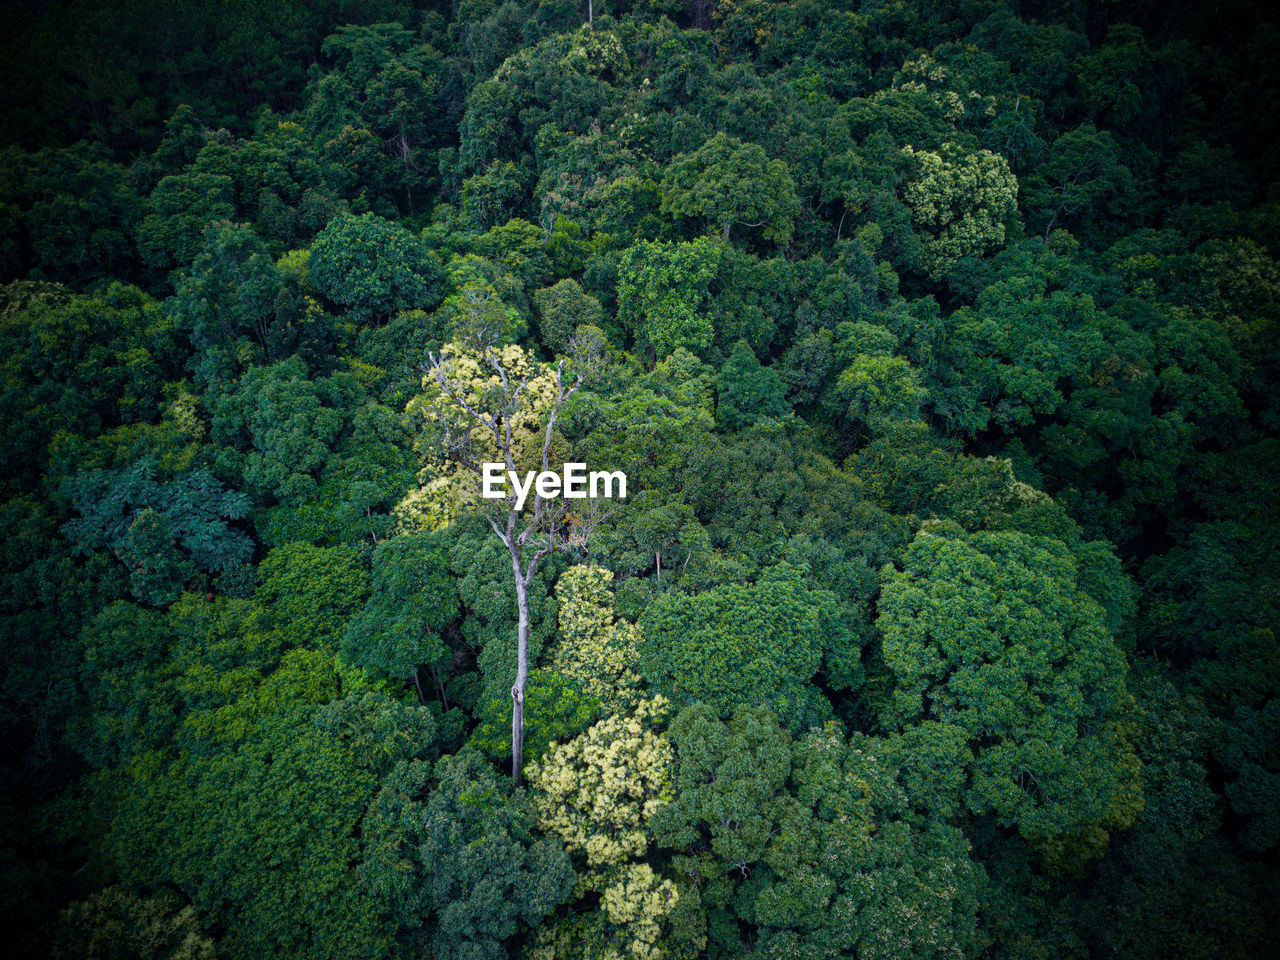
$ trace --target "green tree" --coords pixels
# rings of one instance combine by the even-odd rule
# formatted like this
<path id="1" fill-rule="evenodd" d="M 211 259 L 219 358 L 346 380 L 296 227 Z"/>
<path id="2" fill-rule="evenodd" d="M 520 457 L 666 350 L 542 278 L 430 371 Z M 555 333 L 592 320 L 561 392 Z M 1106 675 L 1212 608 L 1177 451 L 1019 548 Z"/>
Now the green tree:
<path id="1" fill-rule="evenodd" d="M 211 437 L 218 446 L 216 462 L 221 474 L 234 477 L 263 503 L 298 504 L 314 496 L 318 486 L 317 476 L 329 460 L 348 421 L 346 408 L 360 388 L 349 375 L 313 381 L 300 357 L 293 357 L 272 365 L 250 367 L 234 386 L 211 398 Z"/>
<path id="2" fill-rule="evenodd" d="M 788 412 L 783 382 L 774 369 L 762 367 L 746 342 L 739 340 L 716 376 L 717 397 L 716 412 L 717 425 L 726 430 L 735 430 L 749 426 L 761 417 L 779 417 Z"/>
<path id="3" fill-rule="evenodd" d="M 381 324 L 395 311 L 416 308 L 430 308 L 438 302 L 441 271 L 438 260 L 422 241 L 402 227 L 371 214 L 337 217 L 316 238 L 311 250 L 310 277 L 318 293 L 344 308 L 358 323 Z"/>
<path id="4" fill-rule="evenodd" d="M 435 673 L 450 652 L 440 635 L 459 613 L 456 589 L 448 568 L 448 554 L 436 538 L 426 534 L 404 534 L 378 546 L 372 555 L 372 580 L 369 603 L 344 627 L 342 648 L 345 660 L 379 674 L 404 680 L 412 678 L 420 700 L 426 699 L 418 669 L 425 664 Z"/>
<path id="5" fill-rule="evenodd" d="M 194 909 L 167 892 L 146 898 L 122 887 L 107 887 L 67 907 L 61 914 L 52 955 L 57 960 L 113 960 L 118 957 L 133 957 L 139 960 L 212 960 L 216 956 L 214 942 L 203 934 Z"/>
<path id="6" fill-rule="evenodd" d="M 225 489 L 207 470 L 193 471 L 165 484 L 154 479 L 155 461 L 145 459 L 120 471 L 88 471 L 67 481 L 62 491 L 80 514 L 62 528 L 79 553 L 87 553 L 107 547 L 129 570 L 132 591 L 142 601 L 158 606 L 173 601 L 197 571 L 210 575 L 232 575 L 251 557 L 252 543 L 246 534 L 229 523 L 245 518 L 248 497 Z"/>
<path id="7" fill-rule="evenodd" d="M 566 354 L 577 329 L 583 325 L 603 327 L 605 317 L 603 309 L 597 299 L 584 291 L 574 279 L 564 279 L 552 286 L 534 291 L 531 296 L 538 319 L 539 340 L 550 355 Z"/>
<path id="8" fill-rule="evenodd" d="M 321 707 L 336 691 L 289 685 L 273 690 L 270 678 L 257 698 L 257 726 L 238 744 L 206 744 L 169 762 L 151 753 L 129 766 L 129 794 L 116 816 L 108 843 L 126 880 L 142 883 L 164 878 L 188 895 L 202 916 L 223 929 L 219 950 L 227 957 L 256 957 L 264 954 L 329 957 L 386 952 L 391 933 L 387 921 L 361 890 L 353 868 L 361 858 L 360 824 L 383 775 L 399 760 L 419 755 L 430 742 L 434 727 L 424 712 L 370 693 Z M 280 871 L 280 863 L 294 863 L 294 870 Z"/>
<path id="9" fill-rule="evenodd" d="M 784 161 L 767 158 L 762 146 L 746 143 L 724 133 L 717 133 L 694 152 L 676 157 L 669 166 L 663 181 L 662 212 L 672 217 L 694 219 L 721 235 L 727 241 L 734 225 L 761 229 L 762 237 L 784 247 L 790 240 L 800 209 L 794 183 Z"/>
<path id="10" fill-rule="evenodd" d="M 875 747 L 876 741 L 857 733 L 848 741 L 832 723 L 794 741 L 765 707 L 741 707 L 729 721 L 719 720 L 706 704 L 687 707 L 672 723 L 668 735 L 675 749 L 674 799 L 656 810 L 649 825 L 657 843 L 674 851 L 673 866 L 699 884 L 707 913 L 708 957 L 733 957 L 751 948 L 765 956 L 941 957 L 973 950 L 980 941 L 975 924 L 985 879 L 961 831 L 950 825 L 911 818 L 893 767 Z"/>
<path id="11" fill-rule="evenodd" d="M 364 606 L 370 591 L 368 570 L 359 552 L 349 547 L 320 548 L 303 543 L 292 543 L 273 549 L 258 566 L 260 581 L 256 598 L 288 635 L 291 647 L 317 649 L 333 652 L 338 648 L 344 627 Z"/>
<path id="12" fill-rule="evenodd" d="M 619 263 L 618 298 L 620 318 L 633 325 L 638 339 L 663 359 L 681 347 L 699 355 L 711 345 L 714 334 L 713 325 L 703 306 L 707 293 L 707 287 L 718 271 L 723 253 L 720 247 L 711 239 L 702 238 L 688 243 L 675 243 L 640 241 L 624 252 Z"/>
<path id="13" fill-rule="evenodd" d="M 167 270 L 193 262 L 203 245 L 205 231 L 213 223 L 232 218 L 235 213 L 233 184 L 231 178 L 222 174 L 184 172 L 163 178 L 147 198 L 143 206 L 144 214 L 137 228 L 137 244 L 144 261 L 155 270 Z"/>
<path id="14" fill-rule="evenodd" d="M 922 263 L 930 276 L 939 277 L 961 258 L 982 256 L 1004 245 L 1009 224 L 1016 215 L 1018 183 L 1003 157 L 986 150 L 971 153 L 954 144 L 945 144 L 940 152 L 905 148 L 904 153 L 915 161 L 916 173 L 905 189 L 904 199 L 911 210 L 912 219 L 922 234 Z"/>
<path id="15" fill-rule="evenodd" d="M 1043 235 L 1047 239 L 1055 228 L 1089 227 L 1093 219 L 1121 212 L 1132 188 L 1132 178 L 1129 170 L 1119 161 L 1116 140 L 1110 133 L 1098 130 L 1090 123 L 1065 133 L 1053 142 L 1046 158 L 1022 184 L 1023 205 L 1032 224 L 1043 225 Z"/>
<path id="16" fill-rule="evenodd" d="M 426 394 L 411 403 L 411 409 L 421 411 L 426 426 L 422 446 L 431 458 L 479 476 L 482 462 L 503 462 L 510 473 L 529 465 L 548 473 L 558 418 L 600 359 L 583 350 L 568 371 L 562 359 L 553 370 L 540 369 L 519 349 L 504 345 L 506 330 L 484 318 L 461 329 L 459 340 L 439 356 L 430 353 L 423 384 Z M 584 532 L 567 521 L 566 500 L 544 496 L 540 489 L 534 491 L 529 510 L 513 490 L 487 507 L 485 518 L 509 555 L 516 597 L 517 620 L 514 681 L 510 689 L 512 704 L 512 777 L 519 785 L 523 778 L 524 698 L 530 668 L 529 645 L 531 630 L 530 588 L 543 560 L 553 553 L 582 545 Z M 459 482 L 467 485 L 474 499 L 474 477 Z"/>
<path id="17" fill-rule="evenodd" d="M 362 832 L 363 858 L 359 869 L 363 887 L 399 928 L 398 937 L 406 946 L 449 960 L 483 956 L 501 958 L 509 956 L 507 945 L 516 934 L 535 928 L 569 895 L 575 876 L 566 852 L 558 841 L 535 836 L 535 814 L 524 793 L 513 793 L 474 752 L 441 759 L 434 768 L 422 761 L 401 762 L 392 770 L 366 812 Z"/>
<path id="18" fill-rule="evenodd" d="M 1061 543 L 1017 533 L 979 533 L 965 539 L 922 531 L 907 549 L 902 572 L 886 570 L 876 623 L 883 636 L 882 656 L 895 684 L 881 707 L 885 724 L 898 731 L 928 721 L 963 732 L 967 750 L 950 741 L 943 754 L 965 768 L 941 776 L 967 777 L 963 801 L 973 813 L 990 812 L 1031 840 L 1087 834 L 1085 857 L 1101 852 L 1106 830 L 1128 826 L 1142 805 L 1137 762 L 1125 730 L 1129 698 L 1124 688 L 1125 660 L 1105 628 L 1102 609 L 1079 589 L 1076 561 Z M 934 737 L 955 736 L 936 727 Z"/>
<path id="19" fill-rule="evenodd" d="M 278 299 L 282 293 L 283 282 L 264 245 L 249 226 L 221 222 L 211 226 L 206 235 L 203 249 L 192 265 L 190 272 L 179 282 L 173 303 L 180 324 L 190 331 L 194 346 L 202 352 L 216 348 L 233 353 L 243 337 L 255 342 L 266 357 L 271 357 L 272 331 Z"/>
<path id="20" fill-rule="evenodd" d="M 658 598 L 647 608 L 641 622 L 645 638 L 640 669 L 648 682 L 678 705 L 705 702 L 725 717 L 741 704 L 769 704 L 790 728 L 802 729 L 831 709 L 819 692 L 807 683 L 821 666 L 824 633 L 834 618 L 835 598 L 828 592 L 807 587 L 796 569 L 781 563 L 765 572 L 755 585 L 725 585 L 690 596 L 673 594 Z"/>

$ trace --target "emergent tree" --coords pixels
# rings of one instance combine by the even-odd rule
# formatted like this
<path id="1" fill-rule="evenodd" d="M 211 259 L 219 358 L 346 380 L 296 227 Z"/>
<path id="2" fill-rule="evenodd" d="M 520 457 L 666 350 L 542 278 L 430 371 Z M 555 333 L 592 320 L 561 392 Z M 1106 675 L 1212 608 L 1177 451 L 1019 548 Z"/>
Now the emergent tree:
<path id="1" fill-rule="evenodd" d="M 557 436 L 556 427 L 561 411 L 583 383 L 599 353 L 599 341 L 586 336 L 575 338 L 571 364 L 559 361 L 553 369 L 537 363 L 517 346 L 503 343 L 503 326 L 487 303 L 476 301 L 460 320 L 457 338 L 437 355 L 432 351 L 424 368 L 424 385 L 436 395 L 424 409 L 430 422 L 430 439 L 435 455 L 480 477 L 484 462 L 500 462 L 512 473 L 538 463 L 540 471 L 549 471 Z M 518 784 L 522 782 L 524 698 L 529 671 L 528 650 L 530 623 L 528 591 L 540 561 L 556 550 L 583 547 L 590 525 L 569 516 L 563 500 L 546 497 L 535 487 L 521 510 L 515 493 L 482 502 L 490 525 L 510 553 L 518 610 L 516 677 L 512 689 L 512 776 Z"/>

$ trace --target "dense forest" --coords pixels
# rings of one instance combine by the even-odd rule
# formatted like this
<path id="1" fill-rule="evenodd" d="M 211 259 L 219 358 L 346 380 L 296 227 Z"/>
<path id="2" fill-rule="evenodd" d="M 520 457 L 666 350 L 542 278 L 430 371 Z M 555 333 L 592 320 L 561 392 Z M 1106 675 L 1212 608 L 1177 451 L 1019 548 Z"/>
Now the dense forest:
<path id="1" fill-rule="evenodd" d="M 1280 944 L 1280 264 L 1280 22 L 1259 3 L 1140 0 L 321 0 L 10 3 L 0 15 L 0 390 L 1 910 L 16 955 L 64 958 L 691 960 L 695 958 L 1263 958 Z M 505 457 L 522 468 L 577 462 L 627 475 L 625 500 L 486 502 L 468 466 Z"/>

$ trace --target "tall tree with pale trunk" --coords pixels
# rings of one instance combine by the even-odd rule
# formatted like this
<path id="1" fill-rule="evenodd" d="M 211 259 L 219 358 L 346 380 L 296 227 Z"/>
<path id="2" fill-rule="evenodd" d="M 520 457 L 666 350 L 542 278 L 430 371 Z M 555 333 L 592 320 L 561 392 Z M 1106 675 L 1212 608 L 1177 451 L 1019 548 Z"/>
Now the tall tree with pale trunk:
<path id="1" fill-rule="evenodd" d="M 554 367 L 539 364 L 514 345 L 502 345 L 502 325 L 489 320 L 496 314 L 478 301 L 459 324 L 459 338 L 436 355 L 433 351 L 424 365 L 424 385 L 433 395 L 422 408 L 427 415 L 429 444 L 435 454 L 481 477 L 484 462 L 503 462 L 507 471 L 550 470 L 559 417 L 567 402 L 579 390 L 601 353 L 598 339 L 577 337 L 572 345 L 574 359 L 558 361 Z M 570 517 L 563 500 L 542 495 L 535 486 L 521 509 L 513 489 L 500 499 L 482 500 L 489 524 L 510 553 L 518 610 L 516 675 L 512 688 L 512 775 L 517 784 L 522 783 L 525 687 L 529 676 L 528 645 L 530 630 L 529 589 L 541 560 L 555 551 L 584 547 L 592 524 L 583 517 Z"/>

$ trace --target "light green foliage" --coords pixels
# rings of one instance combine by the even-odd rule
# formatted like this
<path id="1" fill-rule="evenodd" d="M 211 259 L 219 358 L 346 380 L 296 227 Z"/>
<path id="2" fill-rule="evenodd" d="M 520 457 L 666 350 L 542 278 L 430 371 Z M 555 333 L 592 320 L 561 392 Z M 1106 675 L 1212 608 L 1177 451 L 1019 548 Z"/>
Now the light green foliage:
<path id="1" fill-rule="evenodd" d="M 520 283 L 508 274 L 497 274 L 492 265 L 474 256 L 456 258 L 448 265 L 447 276 L 450 293 L 441 306 L 436 323 L 440 326 L 443 339 L 465 341 L 471 338 L 493 337 L 497 342 L 508 343 L 518 340 L 524 333 L 526 321 L 519 311 L 504 300 L 503 295 L 516 302 L 524 300 Z"/>
<path id="2" fill-rule="evenodd" d="M 333 650 L 337 648 L 344 624 L 363 607 L 370 590 L 369 576 L 366 566 L 356 551 L 347 547 L 321 548 L 299 542 L 272 549 L 259 566 L 260 585 L 256 597 L 290 639 L 290 646 Z M 386 590 L 387 570 L 380 571 L 379 586 Z"/>
<path id="3" fill-rule="evenodd" d="M 641 857 L 649 845 L 642 826 L 669 798 L 672 756 L 669 744 L 652 730 L 652 724 L 667 713 L 668 703 L 660 697 L 639 702 L 634 710 L 601 720 L 569 743 L 553 747 L 540 762 L 530 765 L 526 774 L 535 791 L 540 827 L 561 839 L 569 851 L 582 854 L 592 871 Z"/>
<path id="4" fill-rule="evenodd" d="M 509 273 L 527 289 L 532 290 L 548 282 L 552 274 L 552 266 L 546 248 L 549 238 L 544 230 L 525 220 L 513 219 L 490 229 L 475 241 L 473 247 L 475 252 Z"/>
<path id="5" fill-rule="evenodd" d="M 605 960 L 656 960 L 689 955 L 698 942 L 681 942 L 678 931 L 697 933 L 697 923 L 690 929 L 687 913 L 692 895 L 642 862 L 649 844 L 645 826 L 670 798 L 673 753 L 670 744 L 652 728 L 670 709 L 666 701 L 658 697 L 640 701 L 633 710 L 601 720 L 569 743 L 552 748 L 539 763 L 531 765 L 526 772 L 534 790 L 540 828 L 561 841 L 567 850 L 585 860 L 586 867 L 573 891 L 577 897 L 592 891 L 600 895 L 601 908 L 596 916 L 543 929 L 536 941 L 535 955 L 552 960 L 567 953 Z"/>
<path id="6" fill-rule="evenodd" d="M 1135 779 L 1136 762 L 1121 725 L 1128 698 L 1124 688 L 1124 658 L 1106 631 L 1101 608 L 1078 589 L 1074 559 L 1060 543 L 1013 533 L 974 534 L 968 541 L 922 531 L 908 548 L 903 572 L 887 572 L 876 625 L 883 634 L 882 656 L 896 683 L 882 710 L 888 726 L 902 730 L 929 720 L 963 731 L 972 758 L 948 746 L 945 754 L 967 767 L 966 806 L 976 812 L 992 812 L 1005 824 L 1016 825 L 1025 836 L 1060 836 L 1103 824 L 1128 825 L 1142 801 Z"/>
<path id="7" fill-rule="evenodd" d="M 904 198 L 911 210 L 912 220 L 922 232 L 922 263 L 931 276 L 941 275 L 961 258 L 981 256 L 1001 247 L 1006 239 L 1007 224 L 1016 214 L 1018 183 L 1003 157 L 986 150 L 967 152 L 954 144 L 947 144 L 938 152 L 905 148 L 905 152 L 916 163 L 916 173 L 907 187 Z"/>
<path id="8" fill-rule="evenodd" d="M 785 563 L 767 570 L 754 585 L 725 585 L 691 596 L 673 594 L 656 599 L 646 610 L 641 622 L 645 639 L 640 672 L 658 690 L 680 705 L 703 701 L 725 717 L 742 704 L 769 704 L 792 728 L 802 728 L 822 716 L 827 707 L 820 693 L 807 684 L 820 667 L 824 634 L 838 619 L 832 594 L 806 586 L 798 570 Z"/>
<path id="9" fill-rule="evenodd" d="M 710 347 L 714 333 L 712 323 L 703 306 L 709 284 L 716 275 L 723 254 L 717 243 L 707 237 L 685 243 L 673 243 L 641 241 L 624 252 L 619 264 L 618 297 L 620 317 L 634 325 L 638 336 L 651 346 L 659 358 L 664 358 L 681 347 L 697 354 Z"/>
<path id="10" fill-rule="evenodd" d="M 550 663 L 553 669 L 581 687 L 584 695 L 596 701 L 610 713 L 618 712 L 634 704 L 639 694 L 640 679 L 636 671 L 643 642 L 639 627 L 615 615 L 612 589 L 615 576 L 599 566 L 579 565 L 566 570 L 557 583 L 556 594 L 559 604 L 559 637 L 550 649 Z"/>
<path id="11" fill-rule="evenodd" d="M 747 143 L 719 132 L 694 152 L 676 157 L 669 166 L 663 182 L 662 212 L 673 217 L 698 220 L 728 241 L 734 225 L 762 229 L 762 237 L 785 247 L 790 239 L 801 207 L 785 162 L 768 158 L 759 144 Z"/>
<path id="12" fill-rule="evenodd" d="M 598 700 L 583 691 L 584 685 L 553 670 L 534 668 L 530 670 L 525 692 L 523 754 L 530 762 L 540 759 L 554 743 L 570 741 L 600 717 L 601 705 Z M 511 756 L 511 699 L 508 691 L 481 704 L 477 713 L 486 718 L 475 730 L 468 743 L 498 761 Z"/>
<path id="13" fill-rule="evenodd" d="M 903 357 L 859 354 L 839 376 L 835 389 L 842 398 L 848 397 L 848 415 L 862 421 L 873 430 L 882 432 L 901 422 L 917 419 L 921 405 L 929 395 L 921 380 L 920 373 Z"/>
<path id="14" fill-rule="evenodd" d="M 275 955 L 343 957 L 389 940 L 387 923 L 357 885 L 351 866 L 360 859 L 359 827 L 367 804 L 378 788 L 379 775 L 399 758 L 418 754 L 431 738 L 420 712 L 372 696 L 319 709 L 290 698 L 261 711 L 262 726 L 236 747 L 191 752 L 166 763 L 155 754 L 142 756 L 128 768 L 130 792 L 122 802 L 109 843 L 124 878 L 135 883 L 155 883 L 159 864 L 164 878 L 188 895 L 201 914 L 222 927 L 221 953 L 230 958 Z M 403 733 L 389 739 L 369 726 L 385 719 Z M 387 748 L 371 752 L 371 742 Z"/>
<path id="15" fill-rule="evenodd" d="M 628 377 L 605 395 L 587 393 L 569 412 L 566 418 L 590 431 L 581 444 L 581 456 L 601 470 L 622 469 L 638 490 L 670 490 L 676 482 L 675 478 L 690 453 L 708 442 L 713 423 L 711 382 L 708 367 L 682 347 L 660 362 L 648 377 Z"/>

